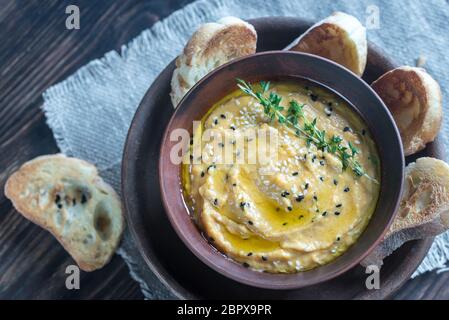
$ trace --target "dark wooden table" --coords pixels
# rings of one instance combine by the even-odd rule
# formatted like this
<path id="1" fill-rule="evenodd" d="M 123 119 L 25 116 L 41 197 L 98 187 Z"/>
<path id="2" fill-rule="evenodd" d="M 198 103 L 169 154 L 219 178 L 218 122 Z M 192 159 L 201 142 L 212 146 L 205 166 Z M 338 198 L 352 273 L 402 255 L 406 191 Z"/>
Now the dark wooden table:
<path id="1" fill-rule="evenodd" d="M 187 4 L 190 0 L 97 0 L 76 1 L 38 0 L 0 0 L 0 235 L 0 299 L 143 299 L 139 286 L 130 278 L 126 264 L 117 255 L 104 269 L 90 273 L 81 272 L 81 290 L 67 290 L 65 286 L 65 268 L 74 262 L 50 234 L 25 219 L 13 209 L 11 203 L 4 197 L 3 188 L 7 177 L 24 162 L 39 155 L 59 152 L 40 107 L 42 103 L 41 93 L 48 87 L 64 79 L 86 63 L 114 49 L 119 51 L 120 47 L 159 20 Z M 402 299 L 449 299 L 449 273 L 437 274 L 433 272 L 409 281 L 394 297 Z M 67 30 L 65 24 L 66 17 L 65 8 L 71 4 L 77 5 L 81 12 L 80 30 Z"/>

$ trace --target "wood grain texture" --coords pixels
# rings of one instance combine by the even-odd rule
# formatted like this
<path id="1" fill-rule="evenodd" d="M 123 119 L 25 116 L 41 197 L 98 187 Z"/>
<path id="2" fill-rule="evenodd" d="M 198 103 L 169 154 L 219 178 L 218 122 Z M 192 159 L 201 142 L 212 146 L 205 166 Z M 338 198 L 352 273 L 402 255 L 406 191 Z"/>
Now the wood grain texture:
<path id="1" fill-rule="evenodd" d="M 45 118 L 40 108 L 42 101 L 41 94 L 48 87 L 62 80 L 92 59 L 99 58 L 107 51 L 116 50 L 154 23 L 187 3 L 187 1 L 169 1 L 165 0 L 149 1 L 130 0 L 124 1 L 49 1 L 29 0 L 5 1 L 1 0 L 0 5 L 0 88 L 0 280 L 0 298 L 5 299 L 139 299 L 143 298 L 138 285 L 130 277 L 126 266 L 120 257 L 115 256 L 109 265 L 99 271 L 81 274 L 81 289 L 72 291 L 65 289 L 65 267 L 75 263 L 50 234 L 25 219 L 13 209 L 10 202 L 4 197 L 3 188 L 7 177 L 24 162 L 39 155 L 58 152 L 52 133 L 45 123 Z M 81 30 L 66 30 L 65 25 L 65 7 L 70 4 L 78 5 L 81 12 Z"/>
<path id="2" fill-rule="evenodd" d="M 48 87 L 62 80 L 91 60 L 102 56 L 107 51 L 116 50 L 157 21 L 191 1 L 185 0 L 107 0 L 64 1 L 58 0 L 0 0 L 0 88 L 0 299 L 139 299 L 143 297 L 138 286 L 130 277 L 125 263 L 117 255 L 104 269 L 91 273 L 81 273 L 81 290 L 66 290 L 65 285 L 65 268 L 74 262 L 50 234 L 26 220 L 13 209 L 10 202 L 4 197 L 3 188 L 7 177 L 24 162 L 40 155 L 58 152 L 52 133 L 45 123 L 45 118 L 40 108 L 42 101 L 41 94 Z M 449 299 L 449 273 L 437 274 L 432 272 L 410 281 L 394 297 L 402 299 Z M 81 12 L 81 30 L 66 30 L 65 25 L 65 7 L 70 4 L 78 5 Z"/>

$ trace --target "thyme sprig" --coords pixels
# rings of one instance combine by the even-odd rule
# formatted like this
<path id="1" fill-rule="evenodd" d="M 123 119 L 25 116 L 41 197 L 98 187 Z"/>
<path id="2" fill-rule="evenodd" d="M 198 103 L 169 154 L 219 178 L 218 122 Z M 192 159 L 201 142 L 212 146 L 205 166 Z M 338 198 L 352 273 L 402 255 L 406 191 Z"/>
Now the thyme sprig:
<path id="1" fill-rule="evenodd" d="M 261 90 L 258 91 L 254 90 L 251 84 L 241 79 L 237 79 L 237 85 L 244 93 L 253 97 L 261 104 L 264 109 L 264 113 L 269 117 L 271 121 L 277 120 L 281 124 L 283 124 L 297 136 L 306 139 L 307 146 L 313 144 L 321 151 L 336 155 L 341 161 L 343 170 L 350 168 L 356 176 L 364 176 L 378 184 L 377 180 L 368 175 L 356 157 L 360 151 L 350 142 L 343 146 L 343 140 L 340 136 L 334 135 L 328 137 L 325 130 L 319 130 L 317 127 L 317 117 L 310 121 L 307 119 L 303 111 L 304 104 L 300 104 L 295 100 L 291 100 L 288 108 L 285 113 L 284 107 L 280 105 L 282 99 L 279 95 L 272 91 L 267 95 L 270 86 L 270 82 L 262 81 L 260 83 Z"/>

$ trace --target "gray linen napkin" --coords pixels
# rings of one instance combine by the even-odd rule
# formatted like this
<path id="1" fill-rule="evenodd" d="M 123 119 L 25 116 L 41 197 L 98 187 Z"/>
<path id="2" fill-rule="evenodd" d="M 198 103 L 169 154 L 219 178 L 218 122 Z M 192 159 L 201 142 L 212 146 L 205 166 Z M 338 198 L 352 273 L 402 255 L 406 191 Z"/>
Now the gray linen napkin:
<path id="1" fill-rule="evenodd" d="M 127 45 L 123 46 L 120 53 L 113 51 L 81 68 L 73 75 L 45 91 L 43 109 L 59 147 L 63 153 L 84 159 L 97 165 L 103 177 L 119 191 L 121 156 L 128 128 L 139 102 L 159 72 L 179 53 L 194 30 L 202 23 L 213 21 L 228 15 L 250 18 L 269 16 L 296 16 L 308 19 L 319 20 L 338 10 L 354 15 L 368 27 L 368 39 L 381 47 L 399 63 L 413 65 L 419 56 L 425 56 L 427 61 L 425 67 L 442 85 L 444 99 L 448 94 L 448 78 L 449 55 L 447 55 L 449 10 L 448 2 L 443 0 L 422 1 L 350 0 L 343 1 L 325 0 L 274 0 L 270 1 L 250 0 L 199 0 L 174 13 L 148 30 L 144 31 Z M 130 235 L 126 232 L 119 253 L 128 264 L 132 275 L 141 285 L 145 297 L 149 299 L 174 298 L 147 268 L 136 248 Z M 429 253 L 414 276 L 433 269 L 444 270 L 449 259 L 449 233 L 438 236 Z M 449 138 L 448 126 L 445 122 L 441 133 L 445 139 Z"/>

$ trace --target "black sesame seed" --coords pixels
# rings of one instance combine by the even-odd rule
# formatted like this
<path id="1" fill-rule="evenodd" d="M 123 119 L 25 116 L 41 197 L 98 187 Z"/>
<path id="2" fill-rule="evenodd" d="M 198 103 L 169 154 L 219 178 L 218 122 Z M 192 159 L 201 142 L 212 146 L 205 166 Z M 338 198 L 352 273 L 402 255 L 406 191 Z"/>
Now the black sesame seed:
<path id="1" fill-rule="evenodd" d="M 291 194 L 287 191 L 285 191 L 281 193 L 282 198 L 283 197 L 286 197 Z"/>
<path id="2" fill-rule="evenodd" d="M 245 262 L 243 263 L 243 267 L 248 268 L 249 266 L 249 264 Z"/>
<path id="3" fill-rule="evenodd" d="M 293 172 L 292 175 L 294 176 L 296 176 L 300 173 L 296 172 Z"/>
<path id="4" fill-rule="evenodd" d="M 342 207 L 342 206 L 341 202 L 340 204 L 337 204 L 336 207 L 338 208 Z"/>
<path id="5" fill-rule="evenodd" d="M 220 147 L 224 147 L 224 143 L 220 143 L 218 144 Z"/>
<path id="6" fill-rule="evenodd" d="M 300 219 L 301 219 L 305 216 L 301 215 L 297 218 Z"/>
<path id="7" fill-rule="evenodd" d="M 213 203 L 216 207 L 218 204 L 218 200 L 219 199 L 215 198 Z"/>
<path id="8" fill-rule="evenodd" d="M 213 121 L 216 126 L 218 123 L 218 119 L 214 119 L 214 121 Z"/>
<path id="9" fill-rule="evenodd" d="M 267 261 L 269 259 L 267 257 L 263 256 L 261 256 L 261 257 L 263 261 Z"/>
<path id="10" fill-rule="evenodd" d="M 324 181 L 324 178 L 321 176 L 319 177 L 320 181 Z"/>
<path id="11" fill-rule="evenodd" d="M 222 119 L 226 119 L 226 115 L 225 114 L 221 114 L 220 116 Z"/>
<path id="12" fill-rule="evenodd" d="M 234 187 L 238 185 L 235 183 L 232 184 L 233 188 Z"/>
<path id="13" fill-rule="evenodd" d="M 334 213 L 336 216 L 340 215 L 340 212 L 339 211 L 335 211 Z"/>
<path id="14" fill-rule="evenodd" d="M 87 200 L 87 196 L 83 193 L 82 192 L 81 199 L 81 204 L 82 204 L 86 203 L 88 199 Z"/>
<path id="15" fill-rule="evenodd" d="M 59 209 L 62 209 L 63 205 L 60 203 L 58 203 L 57 206 Z"/>
<path id="16" fill-rule="evenodd" d="M 291 206 L 289 206 L 287 207 L 288 211 L 292 211 L 293 210 Z"/>
<path id="17" fill-rule="evenodd" d="M 310 97 L 312 101 L 317 101 L 318 100 L 318 96 L 314 94 L 310 94 Z"/>
<path id="18" fill-rule="evenodd" d="M 314 195 L 313 198 L 316 202 L 318 199 L 316 195 Z"/>
<path id="19" fill-rule="evenodd" d="M 323 160 L 319 160 L 321 161 L 319 162 L 321 166 L 324 166 L 325 162 Z"/>
<path id="20" fill-rule="evenodd" d="M 230 126 L 230 130 L 231 129 L 235 131 L 236 130 L 235 126 Z"/>
<path id="21" fill-rule="evenodd" d="M 246 202 L 240 202 L 240 207 L 243 211 L 245 206 L 246 206 Z"/>
<path id="22" fill-rule="evenodd" d="M 61 200 L 61 198 L 59 194 L 57 194 L 55 199 L 55 203 L 59 203 Z"/>
<path id="23" fill-rule="evenodd" d="M 253 255 L 252 251 L 251 253 L 250 251 L 247 255 L 248 257 Z"/>
<path id="24" fill-rule="evenodd" d="M 203 170 L 201 173 L 201 177 L 204 177 L 205 176 L 205 172 Z"/>
<path id="25" fill-rule="evenodd" d="M 322 214 L 322 216 L 326 216 L 327 215 L 327 211 L 324 211 Z"/>
<path id="26" fill-rule="evenodd" d="M 285 222 L 281 225 L 286 226 L 287 224 L 287 222 Z"/>
<path id="27" fill-rule="evenodd" d="M 306 183 L 304 187 L 304 189 L 308 189 L 309 185 L 309 183 Z"/>
<path id="28" fill-rule="evenodd" d="M 250 219 L 248 222 L 249 225 L 253 225 L 253 223 Z"/>
<path id="29" fill-rule="evenodd" d="M 339 237 L 338 236 L 336 240 L 339 241 L 342 239 Z"/>
<path id="30" fill-rule="evenodd" d="M 333 181 L 334 185 L 338 185 L 338 181 L 335 179 L 333 179 Z"/>
<path id="31" fill-rule="evenodd" d="M 350 190 L 350 188 L 349 187 L 345 187 L 344 192 L 349 192 Z"/>
<path id="32" fill-rule="evenodd" d="M 304 195 L 299 195 L 296 197 L 296 201 L 299 202 L 300 202 L 304 199 Z"/>

